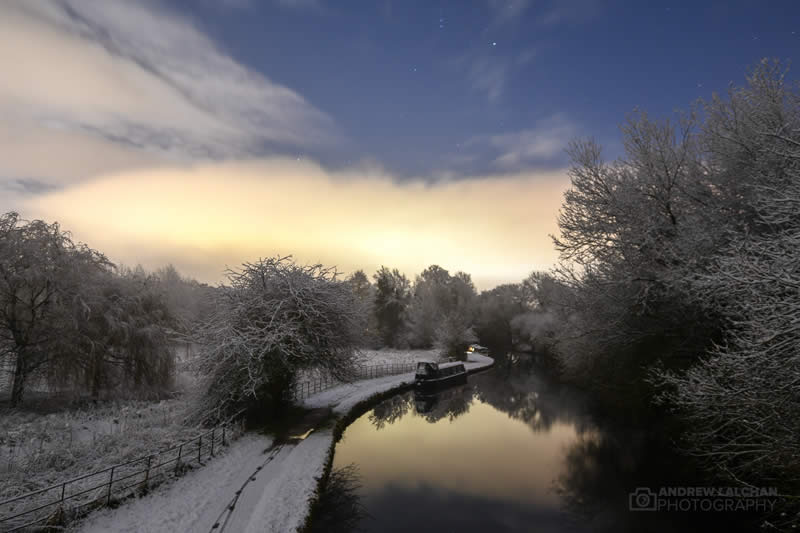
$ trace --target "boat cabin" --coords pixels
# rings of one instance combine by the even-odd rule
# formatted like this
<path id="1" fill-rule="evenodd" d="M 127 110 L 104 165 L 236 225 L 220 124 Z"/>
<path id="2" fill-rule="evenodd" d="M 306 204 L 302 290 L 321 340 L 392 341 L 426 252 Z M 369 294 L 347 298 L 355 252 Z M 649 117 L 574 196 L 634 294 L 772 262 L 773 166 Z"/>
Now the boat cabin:
<path id="1" fill-rule="evenodd" d="M 463 363 L 447 363 L 440 365 L 433 362 L 418 362 L 415 377 L 416 386 L 420 388 L 433 388 L 446 385 L 453 383 L 465 381 L 467 373 Z"/>

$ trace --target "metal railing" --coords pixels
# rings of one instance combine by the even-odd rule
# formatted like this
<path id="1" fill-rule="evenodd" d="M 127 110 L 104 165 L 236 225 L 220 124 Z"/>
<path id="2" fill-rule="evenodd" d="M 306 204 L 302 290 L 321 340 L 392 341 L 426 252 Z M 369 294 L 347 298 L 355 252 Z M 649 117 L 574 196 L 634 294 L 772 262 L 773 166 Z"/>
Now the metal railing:
<path id="1" fill-rule="evenodd" d="M 416 362 L 397 362 L 372 365 L 365 365 L 357 366 L 352 381 L 382 377 L 384 376 L 400 374 L 415 371 L 416 367 Z M 348 382 L 336 379 L 329 376 L 324 376 L 317 378 L 300 382 L 295 385 L 293 392 L 293 400 L 299 401 L 317 393 Z"/>
<path id="2" fill-rule="evenodd" d="M 209 459 L 223 446 L 227 445 L 236 430 L 241 432 L 241 419 L 237 416 L 194 438 L 162 451 L 68 480 L 59 484 L 11 498 L 0 502 L 0 531 L 11 532 L 38 525 L 42 527 L 63 525 L 70 518 L 81 517 L 96 508 L 105 506 L 129 497 L 138 491 L 143 492 L 169 476 L 179 473 L 193 463 L 202 465 L 204 458 Z"/>
<path id="3" fill-rule="evenodd" d="M 239 418 L 240 412 L 229 420 L 194 438 L 162 451 L 97 471 L 48 487 L 11 498 L 0 502 L 0 531 L 17 531 L 37 525 L 41 527 L 62 525 L 69 518 L 81 517 L 94 509 L 117 502 L 149 487 L 193 463 L 203 465 L 203 458 L 211 458 L 220 447 L 227 445 L 232 431 L 240 422 Z M 415 371 L 416 362 L 399 362 L 357 366 L 352 381 L 395 375 Z M 346 382 L 328 377 L 320 377 L 297 383 L 293 390 L 293 398 L 297 401 Z"/>

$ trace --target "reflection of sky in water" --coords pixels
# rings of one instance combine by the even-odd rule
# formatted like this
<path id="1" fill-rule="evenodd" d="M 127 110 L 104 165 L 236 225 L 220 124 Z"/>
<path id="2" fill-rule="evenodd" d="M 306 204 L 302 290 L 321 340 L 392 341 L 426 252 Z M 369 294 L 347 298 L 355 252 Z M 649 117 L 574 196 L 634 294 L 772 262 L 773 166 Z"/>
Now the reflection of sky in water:
<path id="1" fill-rule="evenodd" d="M 470 377 L 468 385 L 446 389 L 428 401 L 408 393 L 389 398 L 350 424 L 336 448 L 334 469 L 352 463 L 357 466 L 362 486 L 359 492 L 370 518 L 360 524 L 366 531 L 502 532 L 554 531 L 650 532 L 667 533 L 716 530 L 748 530 L 745 515 L 725 516 L 720 513 L 652 513 L 630 512 L 627 497 L 635 487 L 698 486 L 702 482 L 693 466 L 675 453 L 669 440 L 645 428 L 600 426 L 589 411 L 586 397 L 545 378 L 532 367 L 501 367 Z"/>
<path id="2" fill-rule="evenodd" d="M 365 493 L 370 493 L 391 485 L 394 492 L 425 487 L 428 492 L 443 489 L 467 498 L 471 496 L 553 507 L 557 506 L 557 495 L 552 491 L 553 481 L 560 475 L 565 447 L 578 437 L 572 424 L 556 422 L 548 430 L 535 432 L 526 424 L 478 400 L 474 400 L 467 413 L 451 421 L 446 417 L 432 424 L 415 412 L 413 407 L 400 419 L 378 431 L 365 414 L 348 427 L 336 449 L 335 466 L 357 463 L 361 474 Z"/>

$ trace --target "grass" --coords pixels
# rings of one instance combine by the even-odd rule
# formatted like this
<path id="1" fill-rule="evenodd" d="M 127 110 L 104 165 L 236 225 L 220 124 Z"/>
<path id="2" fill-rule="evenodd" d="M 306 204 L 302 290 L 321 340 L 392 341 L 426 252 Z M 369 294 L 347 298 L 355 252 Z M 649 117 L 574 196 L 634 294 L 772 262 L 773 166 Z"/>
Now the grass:
<path id="1" fill-rule="evenodd" d="M 0 500 L 43 488 L 95 470 L 101 469 L 164 449 L 200 434 L 202 428 L 184 425 L 184 402 L 180 399 L 155 402 L 139 401 L 114 401 L 91 407 L 86 406 L 43 414 L 38 410 L 0 408 Z"/>

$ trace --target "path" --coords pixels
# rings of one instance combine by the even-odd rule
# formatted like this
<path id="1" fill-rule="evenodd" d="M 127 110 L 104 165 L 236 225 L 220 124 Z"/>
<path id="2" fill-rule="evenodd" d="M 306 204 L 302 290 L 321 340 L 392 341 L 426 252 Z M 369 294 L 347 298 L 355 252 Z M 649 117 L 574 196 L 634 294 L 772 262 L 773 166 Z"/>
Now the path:
<path id="1" fill-rule="evenodd" d="M 228 447 L 223 454 L 204 467 L 190 472 L 175 482 L 157 489 L 143 498 L 133 500 L 115 509 L 104 509 L 93 514 L 82 524 L 81 531 L 94 533 L 117 532 L 167 533 L 178 532 L 208 533 L 221 531 L 238 533 L 273 532 L 291 532 L 303 525 L 309 509 L 309 501 L 323 472 L 327 453 L 333 441 L 332 429 L 311 432 L 305 439 L 297 443 L 274 446 L 271 437 L 247 434 Z M 338 415 L 345 414 L 360 402 L 374 395 L 414 381 L 413 372 L 337 386 L 309 397 L 302 403 L 309 408 L 331 407 Z M 466 367 L 472 371 L 491 366 L 493 359 L 473 353 Z"/>

